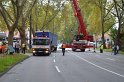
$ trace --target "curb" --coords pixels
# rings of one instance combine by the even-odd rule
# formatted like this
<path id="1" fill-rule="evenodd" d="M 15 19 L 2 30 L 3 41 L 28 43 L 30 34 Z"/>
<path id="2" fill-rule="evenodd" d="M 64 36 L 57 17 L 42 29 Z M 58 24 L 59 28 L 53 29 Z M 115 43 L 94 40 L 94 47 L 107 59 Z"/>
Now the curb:
<path id="1" fill-rule="evenodd" d="M 29 58 L 31 57 L 29 56 L 20 61 L 11 66 L 6 70 L 4 72 L 0 73 L 0 77 L 1 77 L 5 74 L 15 66 L 20 63 Z"/>

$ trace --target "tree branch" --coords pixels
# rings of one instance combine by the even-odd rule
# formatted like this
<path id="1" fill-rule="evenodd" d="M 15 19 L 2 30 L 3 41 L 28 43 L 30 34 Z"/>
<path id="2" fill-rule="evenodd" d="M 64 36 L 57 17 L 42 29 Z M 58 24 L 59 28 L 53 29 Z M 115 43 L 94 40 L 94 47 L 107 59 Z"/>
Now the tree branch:
<path id="1" fill-rule="evenodd" d="M 114 6 L 113 4 L 111 8 L 111 9 L 104 8 L 106 9 L 104 10 L 108 10 L 107 14 L 103 17 L 106 18 L 111 11 Z"/>
<path id="2" fill-rule="evenodd" d="M 24 18 L 27 18 L 30 13 L 31 13 L 32 9 L 36 3 L 38 1 L 36 0 L 34 2 L 27 12 Z"/>
<path id="3" fill-rule="evenodd" d="M 106 31 L 103 32 L 105 33 L 111 29 L 115 24 L 114 22 Z"/>
<path id="4" fill-rule="evenodd" d="M 16 17 L 16 12 L 17 14 L 16 10 L 16 6 L 15 8 L 16 2 L 15 4 L 14 0 L 11 0 L 11 1 L 13 8 L 15 19 Z"/>
<path id="5" fill-rule="evenodd" d="M 3 6 L 2 2 L 0 2 L 0 12 L 9 30 L 10 28 L 10 27 L 7 17 L 5 13 L 5 10 Z"/>
<path id="6" fill-rule="evenodd" d="M 44 26 L 40 28 L 42 29 L 46 26 L 58 15 L 59 11 L 58 11 L 56 15 L 55 15 L 47 22 L 43 25 Z"/>
<path id="7" fill-rule="evenodd" d="M 45 25 L 46 20 L 48 15 L 48 10 L 50 1 L 48 0 L 48 2 L 47 7 L 45 12 L 46 12 L 45 18 L 43 24 L 44 25 L 40 28 L 42 28 L 42 30 Z"/>

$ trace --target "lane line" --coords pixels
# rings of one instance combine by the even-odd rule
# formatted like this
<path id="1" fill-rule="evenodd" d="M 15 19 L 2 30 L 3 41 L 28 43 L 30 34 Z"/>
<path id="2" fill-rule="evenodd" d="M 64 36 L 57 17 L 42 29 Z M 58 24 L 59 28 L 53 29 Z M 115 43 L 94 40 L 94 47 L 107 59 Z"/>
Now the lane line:
<path id="1" fill-rule="evenodd" d="M 109 60 L 115 61 L 115 59 L 109 58 L 105 58 Z"/>
<path id="2" fill-rule="evenodd" d="M 56 61 L 54 58 L 53 62 L 55 63 Z"/>
<path id="3" fill-rule="evenodd" d="M 59 72 L 61 71 L 59 69 L 58 66 L 55 66 L 55 67 L 58 73 Z"/>
<path id="4" fill-rule="evenodd" d="M 79 56 L 72 53 L 68 51 L 69 53 L 73 55 L 86 62 L 96 67 L 106 71 L 119 76 L 124 78 L 124 75 L 117 73 L 113 71 L 109 70 L 105 68 L 95 64 Z"/>

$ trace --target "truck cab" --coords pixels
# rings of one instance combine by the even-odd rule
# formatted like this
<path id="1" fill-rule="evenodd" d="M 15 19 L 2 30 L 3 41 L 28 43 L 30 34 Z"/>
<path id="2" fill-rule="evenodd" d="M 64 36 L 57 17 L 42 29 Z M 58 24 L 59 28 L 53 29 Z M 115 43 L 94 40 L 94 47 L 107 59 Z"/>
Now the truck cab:
<path id="1" fill-rule="evenodd" d="M 51 54 L 51 50 L 50 46 L 51 42 L 50 43 L 50 38 L 46 37 L 34 37 L 33 40 L 32 48 L 33 56 L 38 55 L 50 55 Z"/>

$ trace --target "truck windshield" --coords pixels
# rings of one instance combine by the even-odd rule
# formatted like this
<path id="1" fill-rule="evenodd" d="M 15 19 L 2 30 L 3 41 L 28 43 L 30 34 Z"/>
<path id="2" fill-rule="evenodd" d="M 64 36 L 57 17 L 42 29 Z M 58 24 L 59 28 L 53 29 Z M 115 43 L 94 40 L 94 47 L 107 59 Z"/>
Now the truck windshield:
<path id="1" fill-rule="evenodd" d="M 49 45 L 50 44 L 50 40 L 48 39 L 33 39 L 33 45 Z"/>

